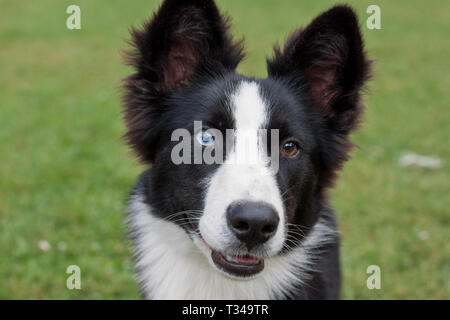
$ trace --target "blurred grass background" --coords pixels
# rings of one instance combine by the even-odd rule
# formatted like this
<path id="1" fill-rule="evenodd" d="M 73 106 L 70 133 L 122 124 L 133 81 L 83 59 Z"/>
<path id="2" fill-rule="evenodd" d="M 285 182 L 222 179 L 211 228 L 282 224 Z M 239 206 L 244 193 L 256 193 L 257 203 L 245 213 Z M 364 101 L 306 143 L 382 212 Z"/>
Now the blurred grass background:
<path id="1" fill-rule="evenodd" d="M 138 298 L 138 288 L 134 281 L 129 246 L 125 240 L 124 205 L 128 193 L 142 167 L 130 154 L 120 137 L 124 131 L 120 111 L 120 80 L 132 71 L 121 62 L 120 49 L 127 49 L 128 27 L 140 25 L 157 7 L 160 1 L 74 1 L 58 0 L 26 1 L 0 0 L 0 298 L 59 299 Z M 332 203 L 337 209 L 342 237 L 343 299 L 413 299 L 450 298 L 449 183 L 450 120 L 448 91 L 450 86 L 450 25 L 449 20 L 450 2 L 435 0 L 383 1 L 347 1 L 357 11 L 365 38 L 367 51 L 375 61 L 374 80 L 370 83 L 365 122 L 353 139 L 360 147 L 354 150 L 352 160 L 347 164 L 333 193 Z M 217 4 L 233 18 L 233 29 L 237 37 L 245 35 L 247 55 L 239 70 L 247 75 L 266 76 L 265 60 L 275 42 L 281 42 L 291 30 L 307 23 L 316 15 L 332 6 L 337 1 L 261 0 L 256 1 L 222 0 Z M 431 170 L 398 166 L 398 159 L 406 150 L 439 157 L 447 162 L 441 170 Z M 82 290 L 66 290 L 66 267 L 72 264 L 81 266 Z M 381 6 L 382 30 L 369 30 L 365 27 L 367 16 L 366 9 L 371 3 Z M 81 7 L 82 30 L 66 29 L 66 7 L 74 3 Z M 368 290 L 366 269 L 371 263 L 381 267 L 382 285 L 381 290 Z"/>

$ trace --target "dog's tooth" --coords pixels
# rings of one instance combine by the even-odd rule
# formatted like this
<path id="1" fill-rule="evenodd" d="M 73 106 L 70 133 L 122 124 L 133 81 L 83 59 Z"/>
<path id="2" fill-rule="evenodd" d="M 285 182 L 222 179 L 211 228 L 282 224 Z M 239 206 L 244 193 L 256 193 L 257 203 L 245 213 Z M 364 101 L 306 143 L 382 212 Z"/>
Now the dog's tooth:
<path id="1" fill-rule="evenodd" d="M 235 263 L 239 263 L 239 261 L 235 259 L 232 255 L 226 254 L 225 257 L 227 261 Z"/>

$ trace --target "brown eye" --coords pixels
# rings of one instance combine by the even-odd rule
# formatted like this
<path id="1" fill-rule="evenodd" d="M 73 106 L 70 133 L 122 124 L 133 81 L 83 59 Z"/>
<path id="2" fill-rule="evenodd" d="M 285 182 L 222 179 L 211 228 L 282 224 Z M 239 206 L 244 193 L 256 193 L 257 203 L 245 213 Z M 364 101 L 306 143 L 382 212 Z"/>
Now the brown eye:
<path id="1" fill-rule="evenodd" d="M 287 157 L 292 157 L 298 154 L 299 148 L 297 143 L 292 141 L 289 141 L 285 143 L 284 144 L 282 147 L 282 154 Z"/>

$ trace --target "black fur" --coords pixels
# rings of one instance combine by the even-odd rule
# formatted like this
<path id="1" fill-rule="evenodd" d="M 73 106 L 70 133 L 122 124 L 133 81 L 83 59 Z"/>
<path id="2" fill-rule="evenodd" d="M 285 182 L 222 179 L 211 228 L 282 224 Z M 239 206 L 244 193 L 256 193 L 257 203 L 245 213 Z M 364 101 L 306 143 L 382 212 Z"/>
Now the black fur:
<path id="1" fill-rule="evenodd" d="M 166 0 L 162 5 L 157 14 L 143 26 L 142 31 L 132 29 L 134 50 L 128 53 L 127 62 L 136 68 L 136 72 L 127 78 L 125 82 L 126 93 L 123 98 L 125 106 L 125 121 L 128 127 L 125 137 L 141 159 L 146 162 L 152 162 L 156 150 L 155 141 L 158 136 L 158 131 L 165 108 L 165 100 L 182 87 L 186 87 L 194 74 L 198 73 L 215 75 L 223 70 L 234 70 L 243 57 L 241 41 L 234 43 L 228 32 L 228 20 L 222 17 L 213 1 L 205 0 Z"/>
<path id="2" fill-rule="evenodd" d="M 301 95 L 308 98 L 310 104 L 321 112 L 325 121 L 325 129 L 321 141 L 323 153 L 321 157 L 322 164 L 320 184 L 325 187 L 331 185 L 336 171 L 348 157 L 348 153 L 352 146 L 348 139 L 348 133 L 356 128 L 363 109 L 360 99 L 360 90 L 370 75 L 370 62 L 366 57 L 356 15 L 349 6 L 337 6 L 319 16 L 304 29 L 300 28 L 291 34 L 284 47 L 283 54 L 276 46 L 274 58 L 268 60 L 268 69 L 269 77 L 280 79 L 287 79 L 296 88 L 306 87 L 309 95 Z"/>
<path id="3" fill-rule="evenodd" d="M 187 1 L 165 0 L 157 14 L 140 31 L 132 30 L 135 49 L 127 58 L 137 71 L 125 80 L 124 111 L 128 130 L 125 137 L 140 158 L 153 166 L 142 177 L 134 192 L 142 193 L 157 215 L 164 217 L 172 213 L 189 209 L 203 210 L 205 187 L 201 182 L 216 170 L 218 165 L 174 165 L 170 158 L 170 152 L 175 143 L 170 141 L 171 132 L 179 127 L 192 131 L 193 120 L 202 121 L 210 127 L 224 131 L 235 126 L 229 110 L 227 98 L 240 81 L 249 78 L 236 74 L 235 69 L 243 57 L 241 42 L 233 42 L 228 32 L 228 23 L 211 0 L 191 0 Z M 334 214 L 328 207 L 327 192 L 352 147 L 347 135 L 356 127 L 362 112 L 360 92 L 369 75 L 369 62 L 365 55 L 356 16 L 348 6 L 336 6 L 318 17 L 306 28 L 295 31 L 288 39 L 282 51 L 276 47 L 274 57 L 268 60 L 268 79 L 251 79 L 258 83 L 266 100 L 270 104 L 271 116 L 267 129 L 280 129 L 280 144 L 288 139 L 295 139 L 301 147 L 301 156 L 295 159 L 280 158 L 280 168 L 277 177 L 280 190 L 284 194 L 287 222 L 297 226 L 306 236 L 320 218 L 336 230 Z M 327 298 L 334 299 L 339 297 L 340 283 L 338 237 L 333 242 L 317 250 L 318 258 L 310 282 L 281 298 Z M 297 234 L 289 245 L 301 245 L 303 238 Z M 193 222 L 182 228 L 195 229 L 197 224 Z M 290 250 L 286 244 L 284 251 Z"/>

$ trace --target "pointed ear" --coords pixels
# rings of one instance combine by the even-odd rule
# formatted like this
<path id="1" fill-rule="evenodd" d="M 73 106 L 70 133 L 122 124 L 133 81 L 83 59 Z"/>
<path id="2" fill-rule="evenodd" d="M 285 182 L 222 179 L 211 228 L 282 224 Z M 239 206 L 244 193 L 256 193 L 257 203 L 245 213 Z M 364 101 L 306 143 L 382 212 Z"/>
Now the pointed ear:
<path id="1" fill-rule="evenodd" d="M 138 71 L 141 76 L 151 83 L 158 92 L 165 92 L 183 85 L 187 85 L 196 68 L 210 60 L 221 64 L 226 68 L 234 69 L 243 57 L 241 42 L 233 43 L 232 38 L 228 32 L 228 20 L 221 15 L 213 0 L 165 0 L 159 10 L 150 21 L 145 24 L 143 30 L 132 29 L 133 41 L 137 50 L 129 55 L 129 61 Z"/>
<path id="2" fill-rule="evenodd" d="M 241 41 L 234 43 L 229 32 L 228 20 L 221 15 L 213 0 L 165 0 L 157 12 L 144 26 L 142 30 L 132 29 L 132 43 L 135 49 L 127 54 L 127 61 L 135 68 L 136 72 L 127 78 L 124 85 L 125 93 L 123 97 L 125 121 L 128 129 L 125 135 L 126 139 L 143 161 L 151 162 L 154 157 L 161 118 L 166 109 L 163 105 L 163 99 L 167 97 L 178 88 L 188 86 L 195 73 L 202 71 L 208 71 L 210 67 L 215 71 L 223 69 L 235 69 L 243 57 Z"/>
<path id="3" fill-rule="evenodd" d="M 309 91 L 313 106 L 319 109 L 328 120 L 330 127 L 340 134 L 346 134 L 355 127 L 361 112 L 361 108 L 359 104 L 360 90 L 364 83 L 368 79 L 370 63 L 364 54 L 363 43 L 359 29 L 357 17 L 351 8 L 344 6 L 336 6 L 317 17 L 306 28 L 297 30 L 291 34 L 284 46 L 283 53 L 276 47 L 274 58 L 268 61 L 268 72 L 271 77 L 288 77 L 300 86 L 306 86 Z"/>

